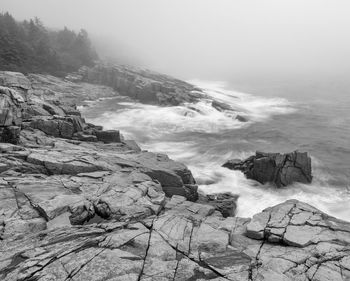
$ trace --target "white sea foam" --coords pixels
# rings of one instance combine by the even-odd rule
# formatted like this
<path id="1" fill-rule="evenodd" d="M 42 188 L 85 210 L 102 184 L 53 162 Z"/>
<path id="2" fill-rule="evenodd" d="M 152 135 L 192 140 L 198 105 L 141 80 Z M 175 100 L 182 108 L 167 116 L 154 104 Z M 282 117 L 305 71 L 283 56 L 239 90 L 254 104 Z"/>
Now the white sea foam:
<path id="1" fill-rule="evenodd" d="M 226 89 L 226 83 L 221 81 L 213 82 L 202 81 L 196 80 L 192 80 L 191 83 L 198 86 L 203 89 L 204 89 L 205 93 L 214 99 L 229 105 L 235 110 L 240 111 L 249 116 L 252 121 L 263 121 L 270 117 L 274 115 L 286 114 L 290 114 L 296 110 L 292 103 L 286 99 L 282 98 L 270 98 L 260 97 L 236 91 Z"/>
<path id="2" fill-rule="evenodd" d="M 180 132 L 194 132 L 217 133 L 224 130 L 241 128 L 245 126 L 249 126 L 252 122 L 263 121 L 276 114 L 288 114 L 295 110 L 287 100 L 283 99 L 257 97 L 252 95 L 226 90 L 223 87 L 223 83 L 203 83 L 203 89 L 208 98 L 204 98 L 198 102 L 194 103 L 187 103 L 181 106 L 161 107 L 153 105 L 147 105 L 139 103 L 121 102 L 118 104 L 125 106 L 125 110 L 119 110 L 115 112 L 106 112 L 93 121 L 101 124 L 110 129 L 117 126 L 120 129 L 128 131 L 130 127 L 136 128 L 140 128 L 151 137 L 160 137 L 165 134 Z M 213 100 L 219 101 L 231 106 L 233 110 L 229 110 L 219 111 L 212 106 Z M 238 115 L 243 115 L 249 122 L 241 122 L 234 118 Z M 202 85 L 198 81 L 196 85 Z M 213 88 L 218 86 L 218 89 Z"/>

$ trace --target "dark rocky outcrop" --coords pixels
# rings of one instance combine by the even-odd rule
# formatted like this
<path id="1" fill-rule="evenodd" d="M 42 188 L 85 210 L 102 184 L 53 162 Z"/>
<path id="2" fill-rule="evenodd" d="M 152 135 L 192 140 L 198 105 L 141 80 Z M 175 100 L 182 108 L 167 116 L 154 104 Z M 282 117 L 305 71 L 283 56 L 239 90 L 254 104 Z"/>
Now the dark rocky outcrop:
<path id="1" fill-rule="evenodd" d="M 80 81 L 105 85 L 111 87 L 121 95 L 125 95 L 144 103 L 149 103 L 165 105 L 178 105 L 185 102 L 192 102 L 203 96 L 200 90 L 192 85 L 180 80 L 161 74 L 148 70 L 138 68 L 114 65 L 112 66 L 101 64 L 91 68 L 83 67 L 76 73 L 71 74 L 66 77 L 67 79 L 75 82 Z"/>
<path id="2" fill-rule="evenodd" d="M 96 130 L 95 133 L 96 136 L 98 141 L 101 141 L 105 143 L 120 142 L 122 142 L 122 137 L 119 131 L 117 130 L 112 130 L 100 131 Z"/>
<path id="3" fill-rule="evenodd" d="M 252 179 L 264 184 L 269 182 L 274 184 L 278 187 L 290 185 L 294 182 L 311 183 L 312 179 L 311 164 L 311 158 L 305 153 L 295 151 L 287 154 L 255 152 L 256 154 L 242 161 L 238 159 L 229 160 L 222 166 L 234 170 L 239 170 L 243 172 L 248 179 Z"/>
<path id="4" fill-rule="evenodd" d="M 15 72 L 0 72 L 0 142 L 8 142 L 16 144 L 18 142 L 19 138 L 20 127 L 22 122 L 23 112 L 27 106 L 27 101 L 28 101 L 30 85 L 29 81 L 23 74 Z"/>

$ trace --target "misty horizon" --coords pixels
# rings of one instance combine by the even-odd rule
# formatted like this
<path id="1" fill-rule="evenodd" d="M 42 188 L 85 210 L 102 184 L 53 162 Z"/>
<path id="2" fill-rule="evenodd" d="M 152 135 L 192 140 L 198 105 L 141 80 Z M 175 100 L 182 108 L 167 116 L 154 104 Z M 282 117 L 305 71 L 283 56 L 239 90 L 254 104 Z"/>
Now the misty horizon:
<path id="1" fill-rule="evenodd" d="M 344 79 L 350 70 L 350 39 L 348 35 L 350 23 L 350 3 L 343 1 L 283 1 L 254 1 L 254 5 L 243 1 L 170 1 L 105 1 L 101 4 L 93 1 L 66 1 L 52 2 L 41 0 L 34 0 L 27 4 L 16 0 L 1 0 L 1 12 L 9 11 L 17 20 L 22 20 L 37 17 L 47 26 L 54 29 L 66 26 L 77 31 L 82 28 L 87 30 L 100 56 L 114 58 L 119 62 L 148 68 L 184 79 L 198 79 L 231 81 L 235 79 L 287 79 L 291 78 L 308 80 L 336 79 Z"/>

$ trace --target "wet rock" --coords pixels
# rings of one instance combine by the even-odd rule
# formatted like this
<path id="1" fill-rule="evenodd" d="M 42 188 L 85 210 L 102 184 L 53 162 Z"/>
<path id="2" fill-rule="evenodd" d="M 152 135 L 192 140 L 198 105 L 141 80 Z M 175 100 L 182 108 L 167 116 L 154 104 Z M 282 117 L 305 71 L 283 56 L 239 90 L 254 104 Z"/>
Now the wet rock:
<path id="1" fill-rule="evenodd" d="M 229 105 L 223 102 L 221 102 L 214 100 L 212 103 L 212 108 L 213 106 L 216 110 L 221 111 L 233 111 L 232 107 Z"/>
<path id="2" fill-rule="evenodd" d="M 47 117 L 41 116 L 43 117 L 37 117 L 33 118 L 29 125 L 31 128 L 40 130 L 46 134 L 50 136 L 66 138 L 68 139 L 72 138 L 74 133 L 82 132 L 84 125 L 84 121 L 81 117 L 77 116 L 72 116 L 58 117 L 60 116 Z"/>
<path id="3" fill-rule="evenodd" d="M 231 217 L 235 216 L 235 212 L 237 207 L 237 203 L 238 195 L 235 195 L 229 192 L 225 192 L 227 193 L 219 193 L 207 194 L 208 195 L 202 194 L 201 193 L 198 202 L 201 203 L 210 205 L 214 206 L 216 210 L 220 212 L 223 216 L 224 217 Z"/>
<path id="4" fill-rule="evenodd" d="M 0 142 L 10 143 L 13 144 L 17 144 L 19 143 L 20 135 L 20 131 L 21 131 L 20 127 L 16 126 L 9 126 L 5 127 L 0 127 Z"/>
<path id="5" fill-rule="evenodd" d="M 245 117 L 241 115 L 236 115 L 235 119 L 241 122 L 248 122 L 249 120 Z"/>
<path id="6" fill-rule="evenodd" d="M 141 149 L 137 143 L 133 140 L 123 140 L 123 145 L 124 143 L 127 147 L 136 152 L 141 152 Z"/>
<path id="7" fill-rule="evenodd" d="M 98 131 L 99 130 L 95 131 L 95 133 L 96 136 L 98 141 L 103 141 L 101 142 L 107 143 L 122 142 L 122 138 L 120 133 L 118 130 L 114 130 Z"/>
<path id="8" fill-rule="evenodd" d="M 43 102 L 42 105 L 43 109 L 51 114 L 51 115 L 64 116 L 66 115 L 64 111 L 59 107 L 55 105 L 48 102 Z"/>
<path id="9" fill-rule="evenodd" d="M 193 202 L 198 200 L 198 186 L 196 185 L 184 185 L 176 187 L 177 186 L 167 186 L 163 185 L 162 188 L 165 193 L 167 197 L 172 197 L 173 195 L 177 195 L 185 197 L 188 200 Z"/>
<path id="10" fill-rule="evenodd" d="M 287 154 L 255 152 L 257 154 L 242 161 L 235 159 L 228 161 L 222 166 L 234 170 L 239 170 L 243 172 L 248 179 L 253 179 L 263 184 L 269 182 L 274 183 L 277 187 L 286 186 L 296 182 L 307 183 L 311 183 L 312 179 L 311 166 L 311 158 L 305 153 L 295 151 Z"/>

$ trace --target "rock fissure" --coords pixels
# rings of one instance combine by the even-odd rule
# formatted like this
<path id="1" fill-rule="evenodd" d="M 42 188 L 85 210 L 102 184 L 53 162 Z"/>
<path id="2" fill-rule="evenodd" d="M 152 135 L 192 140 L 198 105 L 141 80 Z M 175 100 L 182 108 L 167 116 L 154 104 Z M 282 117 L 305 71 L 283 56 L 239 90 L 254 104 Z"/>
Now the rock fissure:
<path id="1" fill-rule="evenodd" d="M 186 252 L 180 250 L 177 246 L 172 245 L 163 235 L 163 234 L 156 230 L 152 230 L 158 233 L 162 238 L 171 248 L 177 252 L 178 252 L 190 260 L 194 262 L 200 266 L 210 270 L 211 271 L 216 275 L 219 277 L 223 278 L 226 280 L 231 280 L 216 270 L 206 263 L 200 260 L 200 259 L 198 260 L 190 256 L 190 252 L 189 254 L 184 253 Z"/>

